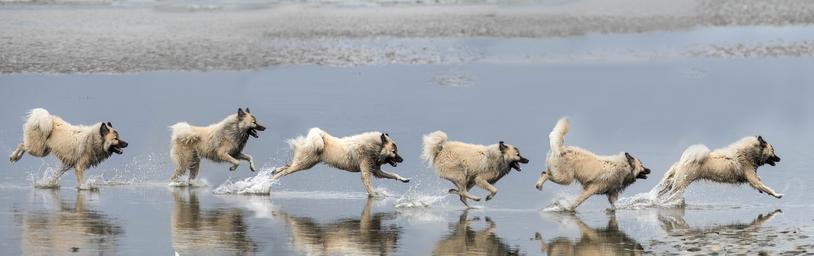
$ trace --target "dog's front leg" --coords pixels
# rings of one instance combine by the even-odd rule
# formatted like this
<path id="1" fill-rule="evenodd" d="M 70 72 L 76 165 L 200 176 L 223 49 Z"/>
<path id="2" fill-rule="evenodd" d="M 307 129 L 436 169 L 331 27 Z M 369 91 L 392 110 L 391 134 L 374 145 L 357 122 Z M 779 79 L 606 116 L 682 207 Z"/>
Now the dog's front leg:
<path id="1" fill-rule="evenodd" d="M 222 160 L 230 162 L 233 165 L 228 169 L 231 171 L 233 171 L 237 169 L 239 165 L 239 161 L 227 153 L 226 151 L 222 150 L 218 152 L 218 157 Z"/>
<path id="2" fill-rule="evenodd" d="M 380 169 L 377 170 L 372 173 L 376 176 L 376 177 L 381 178 L 393 179 L 398 180 L 404 183 L 408 183 L 410 180 L 409 178 L 405 178 L 395 173 L 388 172 Z"/>
<path id="3" fill-rule="evenodd" d="M 250 169 L 253 173 L 256 170 L 254 161 L 252 156 L 241 152 L 238 156 L 239 159 L 248 161 L 250 165 Z"/>
<path id="4" fill-rule="evenodd" d="M 569 210 L 574 212 L 577 207 L 591 196 L 595 194 L 595 189 L 591 187 L 587 188 L 585 188 L 582 192 L 576 199 L 572 206 L 571 206 Z"/>
<path id="5" fill-rule="evenodd" d="M 490 192 L 490 194 L 486 196 L 485 200 L 488 201 L 492 199 L 496 194 L 497 193 L 497 189 L 493 185 L 488 183 L 485 179 L 479 177 L 475 179 L 476 184 L 480 187 Z"/>
<path id="6" fill-rule="evenodd" d="M 747 171 L 745 175 L 749 184 L 754 188 L 761 192 L 764 192 L 774 197 L 779 199 L 783 197 L 783 194 L 779 194 L 774 191 L 774 190 L 763 184 L 757 176 L 755 172 Z"/>
<path id="7" fill-rule="evenodd" d="M 361 178 L 369 197 L 374 197 L 376 196 L 375 192 L 374 192 L 371 184 L 371 180 L 370 175 L 371 177 L 371 172 L 368 170 L 363 169 L 362 171 L 361 169 Z"/>

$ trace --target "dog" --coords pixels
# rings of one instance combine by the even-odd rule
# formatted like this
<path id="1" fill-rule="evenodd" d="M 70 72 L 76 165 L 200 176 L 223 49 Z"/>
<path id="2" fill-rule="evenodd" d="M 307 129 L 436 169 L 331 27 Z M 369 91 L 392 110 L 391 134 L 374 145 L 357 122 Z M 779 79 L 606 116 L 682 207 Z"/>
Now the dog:
<path id="1" fill-rule="evenodd" d="M 707 180 L 720 183 L 741 184 L 746 182 L 761 193 L 765 193 L 778 199 L 782 198 L 783 194 L 779 194 L 761 182 L 757 174 L 757 169 L 766 164 L 773 166 L 782 159 L 775 153 L 774 147 L 761 136 L 750 136 L 741 139 L 725 148 L 712 151 L 704 145 L 694 145 L 687 148 L 682 155 L 679 161 L 672 165 L 658 186 L 658 193 L 659 197 L 680 195 L 693 182 L 699 180 Z"/>
<path id="2" fill-rule="evenodd" d="M 108 158 L 113 154 L 122 154 L 128 143 L 120 138 L 119 133 L 110 122 L 102 123 L 97 123 L 91 126 L 73 125 L 56 116 L 52 115 L 46 110 L 42 108 L 37 108 L 30 111 L 26 121 L 23 126 L 23 141 L 10 156 L 10 162 L 15 162 L 21 159 L 26 152 L 35 157 L 45 157 L 52 153 L 60 160 L 62 165 L 58 171 L 55 181 L 59 180 L 64 173 L 73 167 L 75 171 L 78 189 L 92 189 L 84 184 L 84 174 L 87 169 L 95 166 Z"/>
<path id="3" fill-rule="evenodd" d="M 467 198 L 478 202 L 482 199 L 467 193 L 475 184 L 491 193 L 485 199 L 490 200 L 497 194 L 497 188 L 492 185 L 509 173 L 513 169 L 521 171 L 520 164 L 526 164 L 530 161 L 522 156 L 518 148 L 512 145 L 506 144 L 502 141 L 496 144 L 486 146 L 453 141 L 448 141 L 448 135 L 442 131 L 436 131 L 423 136 L 423 149 L 422 158 L 427 162 L 428 166 L 434 168 L 437 175 L 453 183 L 456 187 L 449 190 L 449 193 L 458 194 L 461 202 L 469 208 Z"/>
<path id="4" fill-rule="evenodd" d="M 587 150 L 573 146 L 564 146 L 564 137 L 568 131 L 570 126 L 568 118 L 561 118 L 549 135 L 550 145 L 550 150 L 547 155 L 547 167 L 541 174 L 536 184 L 537 190 L 542 190 L 544 183 L 548 180 L 561 185 L 569 185 L 576 179 L 584 188 L 573 204 L 568 210 L 573 211 L 585 200 L 591 196 L 604 194 L 608 196 L 608 200 L 611 205 L 611 210 L 615 209 L 615 203 L 618 199 L 619 194 L 638 179 L 646 179 L 651 170 L 644 166 L 640 160 L 625 152 L 616 155 L 604 156 L 599 156 Z"/>
<path id="5" fill-rule="evenodd" d="M 239 160 L 245 160 L 249 162 L 249 168 L 253 173 L 256 169 L 252 156 L 242 152 L 250 136 L 258 139 L 258 131 L 263 131 L 267 128 L 259 124 L 255 116 L 251 114 L 250 109 L 243 110 L 239 108 L 236 114 L 231 114 L 220 122 L 205 127 L 193 126 L 185 122 L 177 123 L 171 126 L 171 149 L 170 154 L 175 166 L 175 172 L 170 181 L 176 182 L 178 178 L 189 170 L 188 180 L 192 181 L 198 176 L 201 158 L 209 159 L 215 162 L 231 162 L 230 172 L 236 170 L 240 164 Z"/>
<path id="6" fill-rule="evenodd" d="M 287 175 L 311 168 L 319 163 L 324 163 L 336 168 L 350 172 L 360 172 L 364 186 L 371 197 L 377 195 L 372 189 L 370 176 L 398 180 L 406 183 L 411 180 L 394 173 L 388 172 L 381 169 L 381 165 L 388 164 L 395 168 L 398 163 L 403 162 L 403 158 L 399 155 L 395 141 L 386 133 L 378 132 L 368 132 L 352 136 L 340 138 L 335 137 L 316 127 L 309 130 L 307 135 L 288 140 L 290 146 L 293 153 L 293 161 L 286 165 L 273 171 L 273 180 L 278 180 Z"/>

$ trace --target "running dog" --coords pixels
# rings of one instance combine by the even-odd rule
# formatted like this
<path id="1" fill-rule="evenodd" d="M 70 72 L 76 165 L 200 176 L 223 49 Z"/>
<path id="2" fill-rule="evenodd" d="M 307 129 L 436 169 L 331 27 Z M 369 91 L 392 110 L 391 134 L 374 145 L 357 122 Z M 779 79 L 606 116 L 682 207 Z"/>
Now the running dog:
<path id="1" fill-rule="evenodd" d="M 547 168 L 542 173 L 536 184 L 537 190 L 542 190 L 544 183 L 548 180 L 561 185 L 569 185 L 576 179 L 584 188 L 569 210 L 573 211 L 585 200 L 594 195 L 603 194 L 608 196 L 608 200 L 613 209 L 620 193 L 638 179 L 646 179 L 651 170 L 643 165 L 641 161 L 626 152 L 615 155 L 605 156 L 599 156 L 587 150 L 573 146 L 564 146 L 564 137 L 568 131 L 570 126 L 568 118 L 561 118 L 549 135 L 550 143 L 550 150 L 547 156 Z"/>
<path id="2" fill-rule="evenodd" d="M 176 182 L 178 178 L 189 170 L 188 180 L 192 181 L 197 177 L 200 165 L 201 158 L 209 159 L 215 162 L 228 162 L 233 165 L 228 170 L 233 171 L 239 167 L 239 160 L 248 160 L 250 170 L 254 172 L 256 168 L 252 156 L 242 152 L 250 136 L 258 138 L 257 131 L 264 131 L 266 128 L 258 123 L 256 117 L 252 115 L 248 107 L 244 112 L 240 107 L 236 114 L 231 114 L 220 122 L 203 127 L 193 126 L 185 122 L 178 123 L 170 127 L 172 133 L 171 138 L 171 157 L 175 165 L 175 172 L 170 181 Z"/>
<path id="3" fill-rule="evenodd" d="M 766 164 L 773 166 L 782 159 L 776 155 L 774 148 L 761 136 L 750 136 L 741 139 L 725 148 L 712 151 L 704 145 L 694 145 L 685 150 L 679 161 L 672 165 L 659 185 L 659 197 L 680 195 L 692 182 L 699 180 L 707 180 L 720 183 L 740 184 L 747 183 L 759 192 L 767 194 L 776 198 L 782 198 L 784 194 L 778 194 L 774 190 L 763 184 L 757 174 L 757 169 Z"/>
<path id="4" fill-rule="evenodd" d="M 456 186 L 448 192 L 458 194 L 461 202 L 469 208 L 468 199 L 478 201 L 482 199 L 467 193 L 475 184 L 491 193 L 485 199 L 490 200 L 497 194 L 497 188 L 492 185 L 509 173 L 513 169 L 521 172 L 520 163 L 525 164 L 530 161 L 521 155 L 519 149 L 512 145 L 506 144 L 502 141 L 496 144 L 486 146 L 453 141 L 448 141 L 448 135 L 442 131 L 437 131 L 423 136 L 423 150 L 422 157 L 430 167 L 434 167 L 437 175 L 451 182 Z"/>
<path id="5" fill-rule="evenodd" d="M 364 186 L 370 196 L 375 196 L 371 183 L 370 176 L 397 180 L 407 183 L 410 179 L 382 170 L 381 165 L 388 164 L 394 167 L 399 163 L 403 162 L 403 158 L 398 153 L 395 141 L 391 139 L 387 133 L 375 132 L 368 132 L 352 136 L 340 138 L 335 137 L 316 127 L 309 130 L 307 135 L 288 140 L 290 146 L 293 153 L 293 161 L 289 164 L 274 170 L 272 179 L 276 180 L 293 173 L 311 168 L 319 163 L 324 163 L 336 168 L 350 172 L 360 172 Z"/>
<path id="6" fill-rule="evenodd" d="M 76 171 L 77 189 L 92 189 L 84 184 L 84 174 L 87 169 L 95 166 L 110 157 L 113 153 L 122 154 L 128 143 L 120 138 L 117 130 L 113 128 L 111 122 L 97 123 L 91 126 L 73 125 L 41 108 L 37 108 L 30 111 L 26 121 L 23 126 L 23 141 L 10 156 L 10 161 L 15 162 L 21 159 L 26 152 L 33 156 L 44 157 L 52 153 L 60 160 L 62 164 L 55 179 L 57 182 L 65 172 L 72 168 Z"/>

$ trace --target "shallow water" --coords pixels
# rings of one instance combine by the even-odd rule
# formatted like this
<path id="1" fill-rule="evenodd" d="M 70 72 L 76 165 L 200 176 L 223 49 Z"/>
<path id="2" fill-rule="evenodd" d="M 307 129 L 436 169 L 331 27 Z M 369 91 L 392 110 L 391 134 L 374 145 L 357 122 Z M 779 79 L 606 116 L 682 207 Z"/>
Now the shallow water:
<path id="1" fill-rule="evenodd" d="M 7 254 L 152 254 L 298 254 L 302 255 L 555 254 L 732 254 L 739 253 L 800 254 L 813 252 L 814 195 L 810 193 L 814 120 L 812 59 L 808 54 L 752 55 L 749 48 L 738 48 L 739 43 L 808 42 L 811 26 L 720 28 L 632 35 L 597 35 L 548 39 L 444 38 L 392 40 L 405 45 L 433 45 L 467 58 L 474 52 L 475 61 L 445 62 L 414 62 L 422 65 L 389 64 L 340 67 L 304 65 L 235 72 L 157 72 L 110 75 L 57 75 L 17 74 L 0 76 L 0 147 L 10 153 L 20 140 L 23 117 L 29 108 L 44 107 L 75 125 L 110 120 L 131 146 L 86 173 L 99 192 L 76 191 L 72 171 L 65 175 L 58 189 L 34 189 L 35 185 L 49 185 L 48 172 L 58 165 L 52 157 L 40 159 L 26 155 L 19 163 L 0 165 L 0 250 Z M 650 190 L 686 147 L 702 142 L 711 148 L 723 147 L 744 136 L 761 135 L 773 144 L 782 160 L 776 167 L 763 166 L 758 172 L 764 183 L 786 196 L 778 201 L 745 186 L 697 183 L 685 193 L 687 206 L 679 209 L 620 209 L 614 214 L 605 213 L 606 198 L 593 197 L 573 215 L 539 210 L 571 201 L 580 188 L 547 184 L 542 193 L 533 188 L 548 149 L 548 133 L 560 116 L 571 116 L 572 128 L 565 141 L 605 155 L 628 151 L 654 171 L 649 179 L 636 182 L 622 194 L 623 200 Z M 374 179 L 374 187 L 383 197 L 368 200 L 358 175 L 320 166 L 271 182 L 267 173 L 290 159 L 285 140 L 305 133 L 315 125 L 339 137 L 377 129 L 393 136 L 406 162 L 389 169 L 413 180 L 409 184 Z M 515 145 L 532 162 L 497 182 L 498 196 L 467 211 L 446 191 L 452 185 L 436 177 L 419 159 L 421 135 L 439 129 L 447 132 L 451 139 L 488 145 L 502 140 Z M 249 107 L 266 129 L 244 149 L 256 159 L 259 173 L 251 173 L 245 163 L 233 173 L 226 166 L 203 161 L 200 179 L 193 188 L 168 186 L 173 167 L 168 156 L 169 125 L 182 121 L 203 126 L 220 120 L 240 107 Z M 686 48 L 715 50 L 673 58 L 660 58 Z M 366 39 L 350 44 L 383 47 Z M 732 45 L 744 54 L 715 45 Z M 474 195 L 487 194 L 476 188 Z M 459 46 L 476 51 L 459 51 Z M 425 55 L 407 53 L 419 59 Z"/>

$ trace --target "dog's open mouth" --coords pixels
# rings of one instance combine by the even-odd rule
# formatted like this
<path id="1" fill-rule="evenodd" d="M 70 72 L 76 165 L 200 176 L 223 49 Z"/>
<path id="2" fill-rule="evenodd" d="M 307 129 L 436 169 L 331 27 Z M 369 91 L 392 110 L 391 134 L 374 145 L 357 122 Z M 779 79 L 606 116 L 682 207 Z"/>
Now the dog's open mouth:
<path id="1" fill-rule="evenodd" d="M 524 158 L 521 157 L 521 159 L 516 161 L 512 161 L 509 166 L 519 172 L 523 170 L 521 168 L 520 166 L 521 162 L 522 164 L 526 164 L 530 161 L 528 159 Z"/>
<path id="2" fill-rule="evenodd" d="M 638 173 L 636 177 L 638 179 L 647 179 L 647 175 L 651 173 L 650 169 L 645 168 L 644 171 Z"/>
<path id="3" fill-rule="evenodd" d="M 119 145 L 110 145 L 109 149 L 108 147 L 107 150 L 107 151 L 111 153 L 115 153 L 119 155 L 123 154 L 124 152 L 122 149 L 127 147 L 127 142 L 122 142 L 124 141 L 120 142 L 119 141 Z"/>
<path id="4" fill-rule="evenodd" d="M 251 128 L 247 130 L 247 133 L 251 136 L 255 138 L 258 138 L 258 135 L 255 129 L 254 129 Z"/>
<path id="5" fill-rule="evenodd" d="M 767 160 L 767 164 L 769 164 L 771 166 L 775 166 L 776 164 L 776 162 L 780 162 L 780 158 L 777 156 L 773 156 L 771 157 Z"/>
<path id="6" fill-rule="evenodd" d="M 385 161 L 393 167 L 397 167 L 397 164 L 403 162 L 403 160 L 400 156 L 396 155 L 395 157 L 388 157 Z"/>

